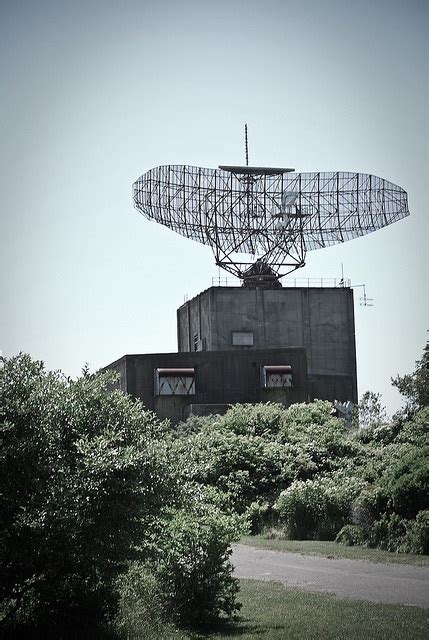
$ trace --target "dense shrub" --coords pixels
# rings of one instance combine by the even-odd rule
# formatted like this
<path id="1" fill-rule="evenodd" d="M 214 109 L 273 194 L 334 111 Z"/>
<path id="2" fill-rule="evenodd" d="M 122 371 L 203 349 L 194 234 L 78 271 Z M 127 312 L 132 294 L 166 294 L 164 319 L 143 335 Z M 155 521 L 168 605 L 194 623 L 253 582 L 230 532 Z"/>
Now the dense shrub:
<path id="1" fill-rule="evenodd" d="M 132 562 L 127 571 L 119 576 L 116 585 L 119 595 L 117 612 L 114 621 L 114 625 L 120 637 L 131 639 L 148 638 L 155 640 L 170 635 L 169 630 L 166 626 L 166 616 L 162 606 L 162 594 L 159 582 L 151 567 L 140 561 Z"/>
<path id="2" fill-rule="evenodd" d="M 413 519 L 420 510 L 429 509 L 429 447 L 421 448 L 414 447 L 393 465 L 387 475 L 383 480 L 388 498 L 388 508 L 392 511 L 399 514 L 404 517 Z"/>
<path id="3" fill-rule="evenodd" d="M 120 612 L 117 618 L 117 626 L 128 634 L 145 633 L 162 626 L 166 622 L 174 622 L 183 627 L 199 627 L 208 625 L 223 617 L 232 618 L 239 609 L 235 596 L 238 590 L 238 580 L 231 578 L 232 567 L 229 560 L 231 539 L 238 538 L 242 530 L 240 520 L 223 515 L 215 508 L 202 504 L 193 512 L 186 510 L 175 510 L 166 517 L 159 518 L 153 526 L 150 538 L 146 542 L 147 548 L 146 561 L 132 563 L 127 574 L 119 580 Z"/>
<path id="4" fill-rule="evenodd" d="M 244 514 L 247 520 L 250 534 L 254 535 L 262 532 L 273 520 L 273 511 L 271 505 L 266 502 L 254 502 L 249 505 Z"/>
<path id="5" fill-rule="evenodd" d="M 349 521 L 351 504 L 356 496 L 362 489 L 362 483 L 356 479 L 337 476 L 331 477 L 330 476 L 304 482 L 300 481 L 294 482 L 288 489 L 281 493 L 275 507 L 279 515 L 279 519 L 284 525 L 291 539 L 322 539 L 327 540 L 334 539 L 341 528 Z"/>
<path id="6" fill-rule="evenodd" d="M 381 405 L 381 395 L 367 390 L 362 396 L 358 404 L 355 408 L 355 414 L 354 418 L 355 426 L 364 427 L 368 427 L 373 429 L 384 426 L 387 422 L 386 408 Z"/>
<path id="7" fill-rule="evenodd" d="M 333 416 L 331 403 L 318 400 L 312 403 L 294 405 L 288 408 L 273 404 L 235 405 L 225 415 L 207 419 L 195 418 L 190 421 L 188 435 L 185 428 L 175 444 L 175 450 L 189 476 L 199 483 L 217 491 L 218 504 L 222 509 L 246 514 L 252 534 L 271 528 L 291 537 L 333 539 L 345 525 L 351 525 L 343 533 L 351 544 L 359 540 L 367 544 L 378 544 L 377 527 L 386 529 L 385 524 L 373 526 L 384 515 L 398 514 L 400 520 L 413 521 L 417 513 L 428 508 L 428 465 L 426 451 L 429 412 L 427 407 L 414 410 L 411 416 L 403 414 L 388 423 L 378 395 L 367 393 L 363 398 L 361 416 L 365 426 L 348 433 L 340 420 Z"/>
<path id="8" fill-rule="evenodd" d="M 160 428 L 154 416 L 120 393 L 107 394 L 106 389 L 112 377 L 108 374 L 92 375 L 86 373 L 75 382 L 57 373 L 46 373 L 42 364 L 22 355 L 5 362 L 2 371 L 2 401 L 1 500 L 2 522 L 1 528 L 2 574 L 1 598 L 11 624 L 43 626 L 57 633 L 76 624 L 89 627 L 97 616 L 104 619 L 112 605 L 112 582 L 144 533 L 144 520 L 174 498 L 179 478 L 171 472 L 164 446 L 157 441 Z"/>
<path id="9" fill-rule="evenodd" d="M 351 508 L 351 521 L 354 525 L 359 526 L 367 536 L 373 524 L 380 516 L 380 514 L 386 510 L 388 498 L 382 487 L 372 485 L 362 490 L 352 503 Z"/>
<path id="10" fill-rule="evenodd" d="M 338 533 L 335 539 L 336 542 L 344 544 L 347 546 L 362 545 L 365 543 L 366 537 L 362 527 L 356 525 L 352 525 L 348 524 L 343 527 Z"/>
<path id="11" fill-rule="evenodd" d="M 2 521 L 0 527 L 1 579 L 0 594 L 4 633 L 34 637 L 96 637 L 100 632 L 107 638 L 107 628 L 118 606 L 118 579 L 131 561 L 146 567 L 138 592 L 142 602 L 153 602 L 155 588 L 162 591 L 163 619 L 191 622 L 195 619 L 185 613 L 199 610 L 201 619 L 233 614 L 235 607 L 236 583 L 226 560 L 229 540 L 237 535 L 237 518 L 220 514 L 215 505 L 216 493 L 188 486 L 185 467 L 172 455 L 170 438 L 166 437 L 166 427 L 138 403 L 118 391 L 106 393 L 112 382 L 111 373 L 92 375 L 87 372 L 76 381 L 45 371 L 42 363 L 32 361 L 29 356 L 21 355 L 5 362 L 1 372 L 2 396 L 0 472 Z M 156 607 L 150 607 L 156 619 Z"/>
<path id="12" fill-rule="evenodd" d="M 410 418 L 406 419 L 401 415 L 397 416 L 394 421 L 397 426 L 397 434 L 395 438 L 395 443 L 406 443 L 422 447 L 428 445 L 429 425 L 429 405 L 415 411 Z"/>
<path id="13" fill-rule="evenodd" d="M 181 425 L 182 436 L 177 438 L 172 447 L 190 477 L 199 483 L 217 488 L 224 495 L 224 507 L 242 513 L 247 510 L 255 531 L 263 526 L 273 524 L 271 507 L 281 491 L 287 488 L 295 480 L 311 480 L 321 473 L 347 467 L 348 461 L 364 458 L 363 446 L 348 436 L 339 420 L 331 415 L 332 407 L 329 402 L 317 401 L 315 403 L 295 405 L 287 409 L 276 404 L 236 405 L 224 415 L 205 423 L 201 418 L 191 419 L 189 431 Z M 249 508 L 252 503 L 267 504 L 264 523 L 261 510 L 256 514 Z"/>
<path id="14" fill-rule="evenodd" d="M 407 532 L 407 527 L 408 521 L 402 518 L 396 513 L 390 514 L 384 513 L 379 520 L 374 522 L 370 531 L 368 539 L 370 546 L 375 546 L 393 552 L 399 551 Z"/>
<path id="15" fill-rule="evenodd" d="M 369 535 L 369 543 L 373 546 L 377 546 L 392 552 L 406 553 L 427 554 L 429 551 L 429 511 L 425 510 L 418 513 L 416 518 L 411 520 L 400 517 L 397 513 L 390 514 L 384 513 L 379 520 L 374 523 Z"/>
<path id="16" fill-rule="evenodd" d="M 235 405 L 223 416 L 193 419 L 174 444 L 175 453 L 193 480 L 217 492 L 217 506 L 227 511 L 246 514 L 252 534 L 268 529 L 281 531 L 290 537 L 333 539 L 345 525 L 342 536 L 349 543 L 382 544 L 381 537 L 385 534 L 391 541 L 391 548 L 405 548 L 404 536 L 424 536 L 423 524 L 416 525 L 416 513 L 428 509 L 428 469 L 427 454 L 429 409 L 416 403 L 413 411 L 403 412 L 388 423 L 378 394 L 366 393 L 362 402 L 361 415 L 364 426 L 348 432 L 341 421 L 332 415 L 332 403 L 318 400 L 312 403 L 294 405 L 286 409 L 279 405 Z M 424 396 L 421 381 L 424 377 L 419 380 L 419 400 Z M 398 522 L 407 521 L 405 534 Z M 395 526 L 401 544 L 395 542 Z"/>
<path id="17" fill-rule="evenodd" d="M 241 531 L 239 521 L 223 515 L 216 509 L 205 506 L 193 513 L 186 510 L 175 511 L 169 519 L 159 521 L 163 531 L 156 534 L 151 555 L 151 566 L 160 586 L 161 600 L 164 604 L 165 610 L 173 613 L 173 619 L 182 626 L 191 627 L 211 624 L 222 616 L 232 617 L 238 609 L 235 597 L 238 590 L 238 581 L 231 578 L 232 567 L 229 561 L 231 539 L 237 539 Z"/>
<path id="18" fill-rule="evenodd" d="M 360 445 L 351 438 L 345 430 L 342 421 L 332 415 L 332 404 L 327 401 L 317 400 L 313 403 L 293 405 L 286 410 L 284 424 L 277 438 L 282 442 L 294 445 L 301 453 L 305 453 L 313 463 L 315 471 L 320 472 L 333 470 L 343 465 L 343 460 L 349 458 L 358 459 L 363 453 Z"/>
<path id="19" fill-rule="evenodd" d="M 217 426 L 175 441 L 173 447 L 174 453 L 181 461 L 181 466 L 187 470 L 188 477 L 204 485 L 214 487 L 224 495 L 224 507 L 232 509 L 242 514 L 253 501 L 274 501 L 279 490 L 289 485 L 294 476 L 294 457 L 290 449 L 276 442 L 270 442 L 259 436 L 236 433 Z"/>
<path id="20" fill-rule="evenodd" d="M 260 436 L 270 441 L 275 440 L 285 421 L 286 414 L 283 404 L 268 403 L 252 404 L 241 404 L 233 405 L 224 416 L 220 418 L 219 423 L 220 427 L 237 434 Z"/>
<path id="21" fill-rule="evenodd" d="M 326 500 L 323 492 L 318 485 L 315 485 L 313 481 L 295 481 L 288 489 L 281 493 L 275 505 L 275 508 L 279 515 L 279 520 L 285 527 L 288 536 L 292 539 L 309 539 L 318 538 L 320 525 L 326 508 Z"/>
<path id="22" fill-rule="evenodd" d="M 407 528 L 407 532 L 399 550 L 402 552 L 409 552 L 419 554 L 429 554 L 429 510 L 425 510 L 418 513 L 415 520 L 409 522 Z"/>
<path id="23" fill-rule="evenodd" d="M 282 436 L 284 436 L 289 432 L 298 434 L 303 432 L 299 427 L 303 427 L 304 429 L 310 425 L 326 427 L 334 427 L 335 430 L 342 423 L 332 415 L 332 403 L 324 400 L 316 400 L 311 403 L 299 403 L 291 406 L 287 409 L 284 422 L 284 431 Z"/>
<path id="24" fill-rule="evenodd" d="M 192 414 L 185 420 L 170 428 L 169 435 L 174 438 L 182 438 L 205 430 L 209 430 L 217 425 L 220 416 L 214 415 L 202 416 Z"/>

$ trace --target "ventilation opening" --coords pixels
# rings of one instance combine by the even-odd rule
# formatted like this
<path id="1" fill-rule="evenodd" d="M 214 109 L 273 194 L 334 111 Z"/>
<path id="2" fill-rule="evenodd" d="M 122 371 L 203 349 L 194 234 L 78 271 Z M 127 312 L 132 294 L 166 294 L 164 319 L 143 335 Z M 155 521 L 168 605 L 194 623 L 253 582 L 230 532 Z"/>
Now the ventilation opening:
<path id="1" fill-rule="evenodd" d="M 188 396 L 195 395 L 195 368 L 157 368 L 155 371 L 155 395 L 166 395 L 170 396 L 173 395 Z"/>
<path id="2" fill-rule="evenodd" d="M 292 387 L 292 367 L 289 365 L 266 365 L 261 368 L 261 387 L 266 388 L 283 389 Z"/>

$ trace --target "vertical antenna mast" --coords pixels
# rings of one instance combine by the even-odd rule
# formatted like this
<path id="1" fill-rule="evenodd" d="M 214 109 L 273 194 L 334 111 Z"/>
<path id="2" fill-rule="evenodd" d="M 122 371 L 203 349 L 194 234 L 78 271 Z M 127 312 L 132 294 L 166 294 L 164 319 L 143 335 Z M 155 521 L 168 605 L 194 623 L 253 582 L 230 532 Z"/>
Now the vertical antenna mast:
<path id="1" fill-rule="evenodd" d="M 245 127 L 245 148 L 246 166 L 250 165 L 249 164 L 248 155 L 248 127 L 246 122 Z"/>

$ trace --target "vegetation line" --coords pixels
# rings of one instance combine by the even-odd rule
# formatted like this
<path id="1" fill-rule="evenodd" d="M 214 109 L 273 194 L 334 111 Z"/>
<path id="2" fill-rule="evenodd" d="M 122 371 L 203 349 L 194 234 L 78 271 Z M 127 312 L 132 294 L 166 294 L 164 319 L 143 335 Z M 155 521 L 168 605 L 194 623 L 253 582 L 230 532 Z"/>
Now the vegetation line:
<path id="1" fill-rule="evenodd" d="M 429 566 L 429 556 L 425 555 L 395 553 L 377 549 L 366 548 L 361 546 L 348 546 L 331 541 L 295 540 L 290 540 L 270 538 L 263 534 L 262 535 L 244 536 L 240 539 L 240 544 L 271 550 L 294 554 L 332 558 L 357 560 L 361 560 L 374 563 L 382 563 L 405 564 L 420 566 Z"/>

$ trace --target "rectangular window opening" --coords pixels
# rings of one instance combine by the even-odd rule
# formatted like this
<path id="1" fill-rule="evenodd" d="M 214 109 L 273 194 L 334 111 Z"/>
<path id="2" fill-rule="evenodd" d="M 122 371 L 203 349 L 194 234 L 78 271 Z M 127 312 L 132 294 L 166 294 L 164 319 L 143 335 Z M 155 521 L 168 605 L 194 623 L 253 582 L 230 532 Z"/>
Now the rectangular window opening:
<path id="1" fill-rule="evenodd" d="M 254 345 L 254 335 L 252 331 L 232 331 L 232 346 L 246 346 L 250 347 Z"/>
<path id="2" fill-rule="evenodd" d="M 170 396 L 174 395 L 187 396 L 195 395 L 195 368 L 157 368 L 155 371 L 155 395 L 166 395 Z"/>
<path id="3" fill-rule="evenodd" d="M 289 365 L 264 365 L 261 369 L 261 385 L 263 388 L 280 389 L 292 388 L 293 384 L 292 373 L 292 367 Z"/>

